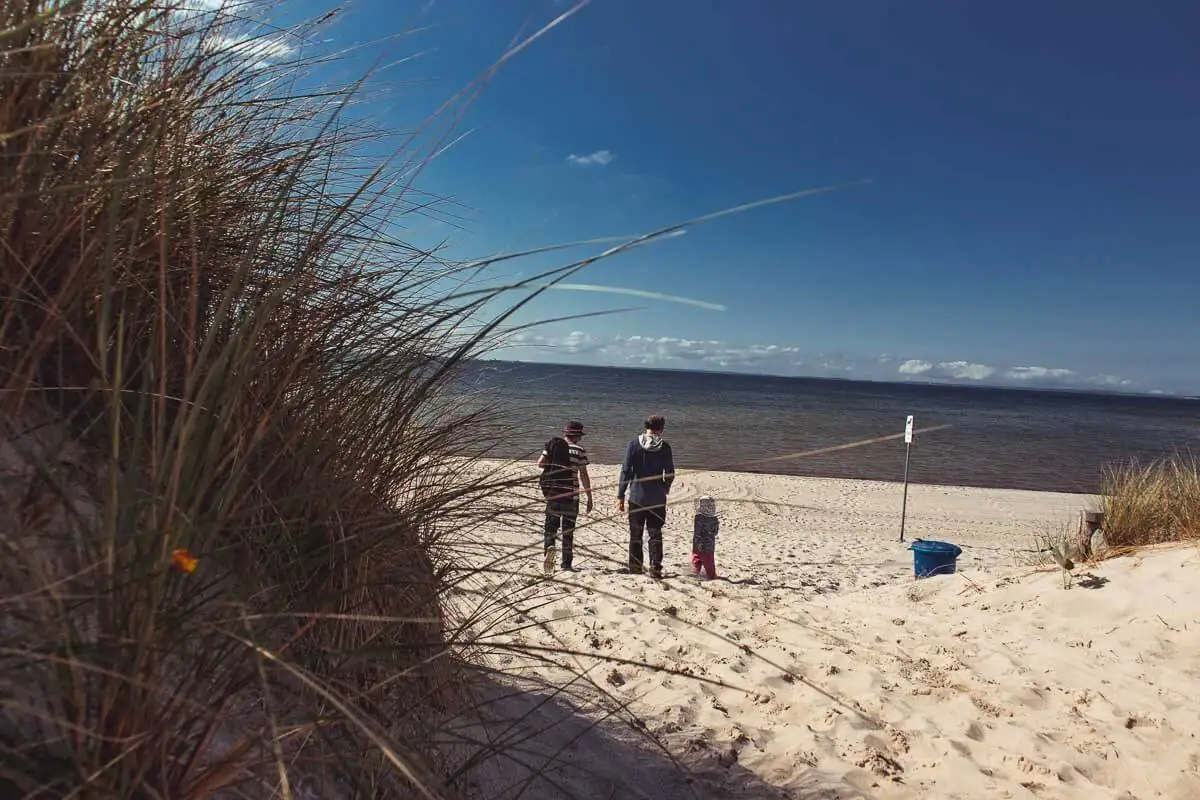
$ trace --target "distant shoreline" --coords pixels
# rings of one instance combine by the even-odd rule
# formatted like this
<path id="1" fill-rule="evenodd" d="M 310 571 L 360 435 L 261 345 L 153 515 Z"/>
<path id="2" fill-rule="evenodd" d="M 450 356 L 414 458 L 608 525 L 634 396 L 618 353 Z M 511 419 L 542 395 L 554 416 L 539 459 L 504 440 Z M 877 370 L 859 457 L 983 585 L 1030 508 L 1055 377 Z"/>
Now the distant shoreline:
<path id="1" fill-rule="evenodd" d="M 521 361 L 481 358 L 468 363 L 489 366 L 493 365 L 547 367 L 559 367 L 584 370 L 621 370 L 657 374 L 689 374 L 741 378 L 845 384 L 865 384 L 884 387 L 900 387 L 962 389 L 970 391 L 1007 391 L 1049 395 L 1088 396 L 1145 399 L 1168 402 L 1180 401 L 1193 402 L 1200 400 L 1200 395 L 1186 395 L 1165 391 L 1122 391 L 1111 389 L 980 382 L 963 382 L 944 380 L 889 380 L 825 376 L 791 375 L 708 369 L 692 369 L 681 367 L 652 367 L 632 365 L 598 365 L 551 361 Z"/>
<path id="2" fill-rule="evenodd" d="M 749 478 L 763 478 L 802 482 L 840 483 L 895 487 L 897 492 L 901 491 L 904 481 L 867 478 L 852 478 L 832 476 L 804 475 L 766 471 L 755 471 L 746 469 L 681 467 L 678 472 L 680 477 L 721 476 L 745 476 Z M 926 490 L 944 489 L 949 490 L 963 490 L 1023 494 L 1037 494 L 1067 496 L 1091 499 L 1100 497 L 1096 492 L 990 486 L 962 483 L 926 483 L 909 480 L 910 487 L 919 486 Z M 479 459 L 478 463 L 520 469 L 527 467 L 530 475 L 537 473 L 532 460 L 492 458 Z M 591 466 L 605 472 L 619 470 L 620 464 L 592 460 Z M 599 494 L 602 489 L 596 488 L 593 494 Z M 615 497 L 616 492 L 614 486 L 611 493 Z"/>

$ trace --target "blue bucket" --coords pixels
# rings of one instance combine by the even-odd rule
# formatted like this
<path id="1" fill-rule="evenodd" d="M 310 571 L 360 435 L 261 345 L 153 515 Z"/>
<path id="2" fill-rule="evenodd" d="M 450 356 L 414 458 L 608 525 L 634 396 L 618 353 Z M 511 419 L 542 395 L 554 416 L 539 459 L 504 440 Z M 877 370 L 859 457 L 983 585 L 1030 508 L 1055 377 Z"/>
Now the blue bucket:
<path id="1" fill-rule="evenodd" d="M 963 552 L 961 548 L 951 543 L 940 541 L 916 539 L 910 547 L 914 555 L 914 571 L 916 579 L 921 579 L 937 575 L 953 574 L 956 570 L 956 559 Z"/>

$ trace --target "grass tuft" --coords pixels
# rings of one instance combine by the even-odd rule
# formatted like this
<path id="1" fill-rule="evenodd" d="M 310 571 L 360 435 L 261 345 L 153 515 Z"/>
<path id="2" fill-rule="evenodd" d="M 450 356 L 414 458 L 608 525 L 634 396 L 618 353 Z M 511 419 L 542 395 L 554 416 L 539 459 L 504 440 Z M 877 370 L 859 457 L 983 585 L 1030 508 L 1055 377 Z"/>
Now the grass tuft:
<path id="1" fill-rule="evenodd" d="M 1134 548 L 1164 543 L 1200 541 L 1200 465 L 1193 455 L 1177 454 L 1146 464 L 1130 463 L 1109 468 L 1105 474 L 1102 487 L 1103 532 L 1107 545 L 1114 550 Z"/>

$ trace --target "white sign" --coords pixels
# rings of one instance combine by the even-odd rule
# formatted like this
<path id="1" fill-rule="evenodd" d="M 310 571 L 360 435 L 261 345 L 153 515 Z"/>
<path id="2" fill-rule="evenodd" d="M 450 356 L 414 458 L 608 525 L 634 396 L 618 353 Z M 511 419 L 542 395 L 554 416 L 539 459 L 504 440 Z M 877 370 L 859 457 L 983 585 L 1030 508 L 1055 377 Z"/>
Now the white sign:
<path id="1" fill-rule="evenodd" d="M 904 436 L 904 440 L 906 444 L 911 444 L 913 439 L 913 427 L 914 419 L 912 415 L 908 415 L 906 421 Z"/>

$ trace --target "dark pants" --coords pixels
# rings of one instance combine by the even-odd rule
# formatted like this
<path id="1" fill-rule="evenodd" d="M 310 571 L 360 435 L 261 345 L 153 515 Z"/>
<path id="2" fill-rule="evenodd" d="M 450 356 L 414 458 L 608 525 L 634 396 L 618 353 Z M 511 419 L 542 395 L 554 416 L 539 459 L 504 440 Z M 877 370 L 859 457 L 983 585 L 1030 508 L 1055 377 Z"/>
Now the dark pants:
<path id="1" fill-rule="evenodd" d="M 579 502 L 577 498 L 549 501 L 546 506 L 544 542 L 544 548 L 549 549 L 555 547 L 557 537 L 560 531 L 562 536 L 562 568 L 571 568 L 573 558 L 573 535 L 579 511 Z"/>
<path id="2" fill-rule="evenodd" d="M 643 566 L 643 530 L 648 531 L 648 550 L 651 569 L 661 571 L 663 559 L 663 545 L 662 530 L 665 524 L 665 508 L 660 506 L 654 507 L 640 506 L 630 503 L 628 513 L 630 534 L 629 553 L 629 568 L 634 571 L 640 571 Z"/>
<path id="3" fill-rule="evenodd" d="M 706 530 L 702 528 L 703 519 L 698 516 L 696 520 L 696 530 L 693 535 L 692 552 L 691 562 L 693 573 L 698 574 L 703 571 L 710 580 L 716 577 L 715 556 L 715 545 L 716 535 L 710 530 Z"/>

